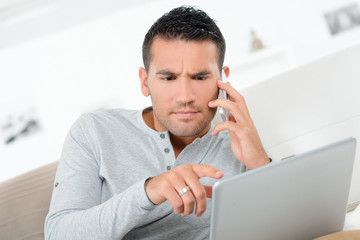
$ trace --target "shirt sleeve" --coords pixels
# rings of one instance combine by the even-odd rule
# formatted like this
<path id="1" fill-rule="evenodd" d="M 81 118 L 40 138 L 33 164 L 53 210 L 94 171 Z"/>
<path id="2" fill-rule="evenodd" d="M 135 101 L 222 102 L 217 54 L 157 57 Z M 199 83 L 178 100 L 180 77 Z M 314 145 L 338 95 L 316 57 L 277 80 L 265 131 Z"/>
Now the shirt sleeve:
<path id="1" fill-rule="evenodd" d="M 101 198 L 102 179 L 99 175 L 99 159 L 96 158 L 96 147 L 92 146 L 93 142 L 87 137 L 82 126 L 83 116 L 74 123 L 66 138 L 64 145 L 55 180 L 52 198 L 49 211 L 45 221 L 45 239 L 120 239 L 133 228 L 148 223 L 149 219 L 149 213 L 156 207 L 147 199 L 144 188 L 144 179 L 134 184 L 124 191 L 102 203 Z"/>

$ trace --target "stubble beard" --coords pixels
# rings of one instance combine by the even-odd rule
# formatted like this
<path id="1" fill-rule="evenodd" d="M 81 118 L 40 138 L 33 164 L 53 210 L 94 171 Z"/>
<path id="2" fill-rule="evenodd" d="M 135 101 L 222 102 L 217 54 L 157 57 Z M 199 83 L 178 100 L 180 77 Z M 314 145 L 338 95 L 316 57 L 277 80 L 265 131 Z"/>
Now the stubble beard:
<path id="1" fill-rule="evenodd" d="M 182 104 L 184 105 L 174 107 L 169 113 L 161 114 L 158 113 L 156 107 L 153 106 L 153 113 L 161 125 L 167 129 L 170 133 L 178 137 L 190 137 L 198 135 L 207 127 L 208 127 L 211 121 L 214 117 L 216 113 L 216 108 L 210 108 L 205 110 L 199 107 L 195 106 L 191 104 Z M 185 108 L 194 110 L 199 112 L 196 114 L 205 114 L 203 118 L 197 121 L 193 119 L 181 119 L 182 124 L 177 124 L 170 120 L 170 115 L 175 111 L 179 109 L 183 109 Z"/>

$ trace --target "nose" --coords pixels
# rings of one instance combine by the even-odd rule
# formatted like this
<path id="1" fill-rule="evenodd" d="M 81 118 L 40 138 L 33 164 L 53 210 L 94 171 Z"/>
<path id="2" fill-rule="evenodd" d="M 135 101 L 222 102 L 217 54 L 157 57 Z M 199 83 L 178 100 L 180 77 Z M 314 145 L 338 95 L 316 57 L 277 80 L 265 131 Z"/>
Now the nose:
<path id="1" fill-rule="evenodd" d="M 176 95 L 176 100 L 177 104 L 188 104 L 194 102 L 195 98 L 194 91 L 192 84 L 191 79 L 187 77 L 181 77 L 178 82 L 177 86 Z"/>

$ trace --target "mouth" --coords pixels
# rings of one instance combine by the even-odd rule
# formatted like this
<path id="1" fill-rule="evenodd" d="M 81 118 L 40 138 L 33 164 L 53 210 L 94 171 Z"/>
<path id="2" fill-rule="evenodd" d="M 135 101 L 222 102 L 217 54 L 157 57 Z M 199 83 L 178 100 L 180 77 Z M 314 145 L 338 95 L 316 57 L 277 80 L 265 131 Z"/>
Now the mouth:
<path id="1" fill-rule="evenodd" d="M 172 113 L 179 118 L 186 119 L 193 118 L 198 112 L 199 111 L 189 110 L 180 110 Z"/>

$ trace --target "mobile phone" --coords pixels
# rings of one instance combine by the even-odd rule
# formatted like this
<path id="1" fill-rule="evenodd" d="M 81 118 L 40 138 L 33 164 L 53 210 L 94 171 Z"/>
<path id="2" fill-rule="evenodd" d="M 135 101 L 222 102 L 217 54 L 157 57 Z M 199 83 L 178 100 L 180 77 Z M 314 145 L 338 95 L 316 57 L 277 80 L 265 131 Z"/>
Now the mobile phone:
<path id="1" fill-rule="evenodd" d="M 221 117 L 223 121 L 227 121 L 229 120 L 230 112 L 229 110 L 219 106 L 219 112 Z M 226 91 L 223 90 L 219 88 L 219 91 L 218 98 L 226 99 L 226 100 L 228 99 Z M 228 80 L 224 71 L 225 70 L 222 70 L 221 77 L 221 81 L 224 83 L 226 83 Z"/>

